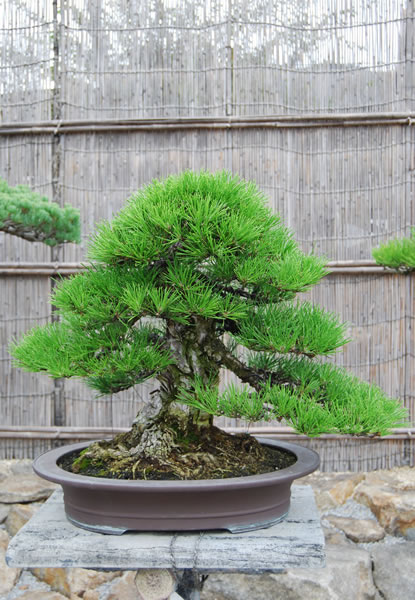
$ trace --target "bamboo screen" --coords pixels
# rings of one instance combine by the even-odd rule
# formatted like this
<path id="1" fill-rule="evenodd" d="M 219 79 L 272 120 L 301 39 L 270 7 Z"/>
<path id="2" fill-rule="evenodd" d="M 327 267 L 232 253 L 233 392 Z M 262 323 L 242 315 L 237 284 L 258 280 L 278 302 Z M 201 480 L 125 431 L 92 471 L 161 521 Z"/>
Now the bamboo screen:
<path id="1" fill-rule="evenodd" d="M 126 427 L 151 389 L 151 384 L 109 398 L 93 399 L 93 394 L 77 381 L 56 382 L 12 368 L 7 348 L 10 338 L 52 318 L 48 300 L 51 284 L 46 264 L 76 265 L 84 260 L 86 240 L 98 221 L 112 217 L 132 191 L 153 179 L 188 169 L 227 169 L 257 182 L 305 250 L 323 254 L 340 267 L 307 296 L 347 320 L 353 341 L 333 359 L 364 379 L 380 385 L 387 393 L 401 398 L 415 418 L 414 291 L 414 278 L 360 267 L 370 261 L 372 248 L 391 238 L 408 235 L 415 220 L 413 199 L 415 160 L 413 120 L 415 116 L 414 14 L 411 0 L 280 0 L 8 0 L 0 14 L 0 175 L 12 185 L 24 183 L 61 204 L 69 203 L 81 209 L 83 243 L 54 250 L 9 236 L 0 236 L 1 425 Z M 362 454 L 362 442 L 339 444 L 328 452 L 329 468 L 359 468 L 400 464 L 406 459 L 399 443 L 371 442 Z M 30 446 L 14 439 L 0 449 L 5 455 L 35 452 L 47 443 Z M 341 264 L 355 267 L 342 273 Z"/>

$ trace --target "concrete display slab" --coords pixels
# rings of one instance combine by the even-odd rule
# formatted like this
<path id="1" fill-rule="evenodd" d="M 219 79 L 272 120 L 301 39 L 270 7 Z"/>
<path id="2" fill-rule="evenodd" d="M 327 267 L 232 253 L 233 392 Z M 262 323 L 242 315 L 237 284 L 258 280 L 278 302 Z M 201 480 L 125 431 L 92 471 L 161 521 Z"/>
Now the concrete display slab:
<path id="1" fill-rule="evenodd" d="M 170 569 L 174 571 L 190 569 L 200 572 L 241 572 L 250 573 L 277 572 L 290 568 L 324 567 L 324 538 L 311 486 L 293 486 L 291 505 L 287 518 L 268 529 L 242 533 L 231 533 L 227 531 L 217 531 L 165 533 L 128 532 L 120 536 L 107 535 L 91 532 L 74 526 L 65 517 L 62 491 L 56 491 L 10 542 L 6 557 L 9 566 L 26 568 L 45 567 L 79 567 L 98 570 Z"/>

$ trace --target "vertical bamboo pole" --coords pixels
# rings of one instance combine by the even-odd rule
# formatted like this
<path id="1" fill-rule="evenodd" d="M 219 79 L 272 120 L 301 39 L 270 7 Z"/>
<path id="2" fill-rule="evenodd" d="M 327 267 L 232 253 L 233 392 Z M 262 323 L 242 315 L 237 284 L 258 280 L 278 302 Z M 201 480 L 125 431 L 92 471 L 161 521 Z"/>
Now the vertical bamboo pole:
<path id="1" fill-rule="evenodd" d="M 52 100 L 52 119 L 60 121 L 62 117 L 61 84 L 60 55 L 60 38 L 61 30 L 59 21 L 61 8 L 60 4 L 60 0 L 53 0 L 53 82 L 54 86 Z M 58 124 L 53 136 L 51 168 L 52 172 L 52 200 L 62 206 L 61 168 L 62 154 L 61 137 Z M 52 405 L 53 424 L 59 426 L 66 424 L 66 416 L 64 390 L 64 379 L 60 378 L 54 380 L 54 388 L 52 396 L 53 406 Z M 62 262 L 63 258 L 62 246 L 58 245 L 51 248 L 51 261 L 57 263 Z M 57 321 L 58 317 L 55 309 L 52 306 L 52 322 Z M 51 290 L 56 285 L 53 279 L 51 279 Z"/>
<path id="2" fill-rule="evenodd" d="M 227 40 L 226 53 L 225 78 L 225 91 L 226 113 L 227 117 L 233 115 L 234 109 L 233 87 L 234 69 L 233 27 L 232 20 L 232 15 L 233 5 L 232 0 L 228 0 L 227 28 L 226 33 Z M 225 143 L 224 158 L 225 168 L 231 171 L 233 164 L 233 153 L 232 149 L 233 143 L 233 132 L 230 128 L 226 130 L 224 138 Z"/>
<path id="3" fill-rule="evenodd" d="M 413 351 L 413 343 L 414 335 L 412 330 L 414 309 L 413 287 L 411 276 L 407 276 L 405 284 L 405 339 L 404 372 L 405 381 L 404 386 L 404 402 L 410 412 L 410 419 L 415 420 L 413 393 L 413 368 L 414 364 Z M 415 13 L 413 0 L 407 0 L 405 42 L 405 97 L 406 109 L 410 110 L 414 104 L 415 90 L 415 67 L 414 63 L 415 51 L 414 21 Z M 407 173 L 405 191 L 406 200 L 405 205 L 406 212 L 405 217 L 405 225 L 409 223 L 415 225 L 413 209 L 413 190 L 412 177 L 415 166 L 412 127 L 406 127 L 405 147 L 406 157 L 405 166 Z"/>
<path id="4" fill-rule="evenodd" d="M 227 52 L 225 69 L 226 77 L 225 83 L 226 89 L 226 115 L 229 116 L 233 114 L 233 63 L 234 59 L 233 52 L 234 52 L 233 45 L 233 32 L 232 15 L 233 5 L 232 0 L 228 0 L 227 30 L 226 36 L 227 38 L 227 44 L 226 48 Z"/>

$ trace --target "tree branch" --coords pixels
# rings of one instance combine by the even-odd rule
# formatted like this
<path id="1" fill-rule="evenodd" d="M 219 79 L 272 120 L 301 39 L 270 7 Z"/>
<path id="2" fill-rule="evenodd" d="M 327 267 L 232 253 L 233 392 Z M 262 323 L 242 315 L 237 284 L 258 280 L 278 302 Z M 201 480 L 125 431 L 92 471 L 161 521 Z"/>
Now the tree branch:
<path id="1" fill-rule="evenodd" d="M 292 384 L 293 382 L 286 378 L 281 378 L 275 373 L 263 370 L 258 370 L 248 366 L 230 352 L 223 343 L 222 341 L 217 338 L 211 342 L 211 347 L 207 344 L 205 349 L 212 359 L 233 372 L 241 381 L 250 385 L 257 391 L 261 391 L 264 385 L 269 381 L 274 385 Z"/>
<path id="2" fill-rule="evenodd" d="M 89 376 L 87 379 L 91 387 L 99 391 L 102 395 L 111 394 L 115 394 L 128 389 L 153 377 L 157 374 L 157 370 L 145 370 L 138 373 L 130 374 L 123 381 L 118 383 L 106 382 L 104 376 Z"/>
<path id="3" fill-rule="evenodd" d="M 56 236 L 56 230 L 51 231 L 50 233 L 45 233 L 42 229 L 41 224 L 37 227 L 32 226 L 28 225 L 19 224 L 11 220 L 4 220 L 0 227 L 0 231 L 22 238 L 28 241 L 35 242 L 37 241 L 44 242 L 45 240 L 52 239 Z"/>
<path id="4" fill-rule="evenodd" d="M 152 268 L 160 269 L 166 267 L 174 258 L 176 254 L 177 250 L 183 247 L 183 243 L 179 241 L 173 244 L 168 248 L 167 253 L 168 254 L 167 258 L 164 258 L 151 262 L 149 266 Z"/>
<path id="5" fill-rule="evenodd" d="M 256 294 L 248 291 L 242 288 L 235 288 L 229 285 L 222 284 L 212 280 L 205 274 L 203 272 L 197 271 L 198 275 L 207 283 L 212 286 L 213 289 L 222 293 L 229 293 L 239 297 L 251 300 L 257 301 L 261 301 L 261 295 Z"/>

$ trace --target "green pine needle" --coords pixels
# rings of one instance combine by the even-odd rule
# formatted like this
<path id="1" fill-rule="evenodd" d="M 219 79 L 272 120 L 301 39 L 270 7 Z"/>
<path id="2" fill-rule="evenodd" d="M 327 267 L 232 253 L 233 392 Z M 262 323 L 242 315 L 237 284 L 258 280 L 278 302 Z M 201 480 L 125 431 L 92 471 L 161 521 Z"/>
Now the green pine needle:
<path id="1" fill-rule="evenodd" d="M 132 382 L 143 381 L 163 370 L 172 362 L 169 352 L 163 349 L 159 343 L 153 341 L 152 337 L 157 335 L 157 331 L 150 328 L 129 328 L 116 321 L 96 330 L 83 327 L 83 322 L 73 317 L 70 321 L 50 324 L 32 329 L 18 343 L 14 342 L 11 347 L 11 353 L 15 360 L 15 365 L 27 371 L 36 372 L 44 371 L 53 378 L 66 377 L 86 377 L 88 382 L 102 393 L 114 393 L 132 386 Z M 114 385 L 110 391 L 109 384 L 112 380 Z"/>
<path id="2" fill-rule="evenodd" d="M 49 202 L 47 198 L 41 196 L 22 185 L 12 188 L 0 177 L 0 230 L 30 241 L 40 241 L 50 246 L 68 242 L 80 243 L 80 215 L 78 210 L 70 206 L 61 207 L 55 203 Z"/>
<path id="3" fill-rule="evenodd" d="M 415 228 L 413 228 L 411 232 L 411 237 L 409 238 L 396 239 L 382 245 L 378 248 L 373 250 L 372 254 L 378 264 L 403 272 L 409 272 L 415 270 Z"/>
<path id="4" fill-rule="evenodd" d="M 303 354 L 311 357 L 331 354 L 348 341 L 345 335 L 346 324 L 340 323 L 337 316 L 320 308 L 305 302 L 296 304 L 286 303 L 261 307 L 251 312 L 240 324 L 238 333 L 235 337 L 239 343 L 253 350 L 267 352 Z"/>
<path id="5" fill-rule="evenodd" d="M 387 397 L 380 389 L 359 380 L 342 369 L 330 365 L 314 364 L 312 368 L 301 373 L 301 363 L 297 359 L 296 364 L 298 379 L 296 383 L 279 385 L 264 384 L 262 391 L 252 390 L 246 386 L 240 388 L 231 383 L 221 395 L 217 388 L 204 385 L 200 378 L 196 377 L 192 390 L 181 388 L 179 398 L 180 402 L 213 415 L 219 415 L 231 418 L 242 418 L 252 422 L 263 420 L 283 419 L 298 432 L 311 436 L 318 436 L 323 433 L 365 435 L 371 434 L 386 435 L 393 427 L 406 425 L 407 414 L 398 401 Z"/>

